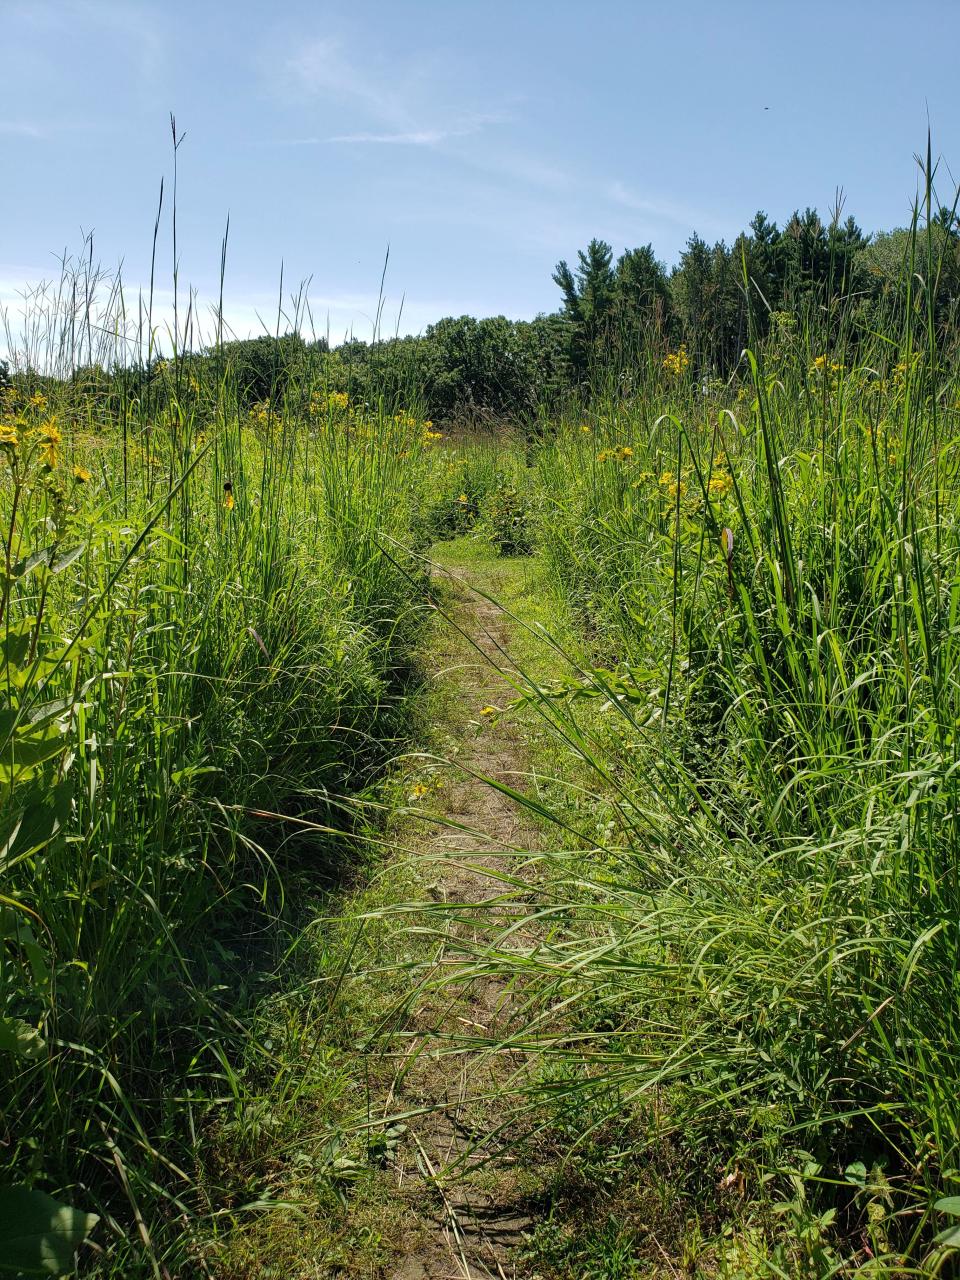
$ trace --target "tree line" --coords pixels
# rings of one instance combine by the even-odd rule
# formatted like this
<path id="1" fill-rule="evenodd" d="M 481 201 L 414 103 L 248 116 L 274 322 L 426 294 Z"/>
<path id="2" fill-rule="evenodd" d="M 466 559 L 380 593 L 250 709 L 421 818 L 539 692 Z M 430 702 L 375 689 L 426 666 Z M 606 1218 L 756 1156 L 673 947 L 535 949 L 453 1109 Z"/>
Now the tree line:
<path id="1" fill-rule="evenodd" d="M 242 405 L 276 403 L 298 387 L 319 380 L 354 401 L 412 407 L 438 422 L 523 420 L 556 410 L 572 395 L 586 396 L 593 385 L 615 379 L 627 392 L 683 345 L 685 369 L 696 378 L 729 378 L 748 344 L 789 329 L 820 350 L 840 342 L 850 347 L 864 334 L 905 318 L 912 294 L 928 291 L 938 331 L 950 341 L 957 336 L 960 305 L 960 226 L 955 209 L 940 209 L 925 227 L 866 234 L 852 217 L 823 220 L 815 209 L 795 212 L 781 228 L 760 211 L 730 245 L 692 235 L 672 270 L 659 259 L 651 243 L 616 256 L 608 242 L 594 238 L 572 264 L 559 261 L 552 277 L 560 292 L 557 310 L 528 320 L 463 315 L 443 318 L 419 335 L 367 342 L 354 338 L 336 347 L 292 333 L 241 340 L 176 359 L 172 375 L 167 361 L 109 372 L 98 367 L 76 371 L 75 380 L 102 399 L 164 393 L 173 385 L 179 395 L 198 380 L 208 384 L 228 370 Z"/>
<path id="2" fill-rule="evenodd" d="M 354 340 L 326 354 L 332 378 L 365 398 L 396 397 L 415 387 L 429 415 L 438 420 L 475 417 L 512 418 L 554 408 L 568 395 L 615 376 L 626 381 L 683 344 L 692 376 L 727 378 L 737 368 L 746 346 L 788 326 L 824 346 L 840 340 L 849 345 L 879 325 L 902 319 L 909 304 L 908 281 L 915 296 L 931 282 L 937 325 L 943 335 L 957 335 L 960 306 L 960 227 L 955 210 L 941 209 L 924 230 L 901 229 L 867 235 L 852 217 L 823 219 L 811 208 L 794 213 L 781 228 L 761 211 L 730 245 L 692 235 L 673 269 L 668 269 L 650 244 L 615 255 L 609 243 L 593 238 L 572 265 L 561 260 L 552 275 L 561 295 L 558 309 L 529 321 L 464 316 L 444 318 L 420 335 L 370 344 Z"/>

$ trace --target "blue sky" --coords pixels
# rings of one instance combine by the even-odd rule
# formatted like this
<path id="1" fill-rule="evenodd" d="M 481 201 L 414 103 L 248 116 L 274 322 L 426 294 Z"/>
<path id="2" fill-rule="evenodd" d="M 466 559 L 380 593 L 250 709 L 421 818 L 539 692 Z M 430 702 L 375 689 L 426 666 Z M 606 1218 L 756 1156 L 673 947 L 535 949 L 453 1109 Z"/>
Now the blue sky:
<path id="1" fill-rule="evenodd" d="M 52 273 L 55 253 L 80 248 L 83 232 L 93 230 L 98 258 L 112 266 L 122 257 L 127 284 L 146 282 L 159 181 L 172 173 L 168 112 L 186 135 L 179 154 L 178 226 L 181 273 L 208 300 L 216 296 L 221 235 L 231 215 L 225 312 L 237 333 L 254 331 L 275 312 L 281 260 L 288 285 L 308 277 L 316 328 L 369 337 L 386 247 L 390 245 L 384 324 L 411 332 L 448 313 L 531 315 L 558 305 L 551 269 L 597 234 L 620 248 L 649 242 L 671 264 L 694 229 L 708 239 L 732 238 L 760 206 L 780 222 L 797 206 L 828 208 L 842 185 L 849 209 L 867 229 L 904 223 L 916 185 L 915 153 L 924 147 L 928 112 L 942 160 L 942 194 L 953 191 L 946 165 L 960 165 L 954 65 L 960 38 L 960 6 L 951 1 L 760 3 L 527 0 L 356 0 L 346 3 L 246 0 L 3 0 L 0 129 L 4 179 L 0 199 L 0 297 L 9 302 L 21 284 Z M 170 301 L 169 225 L 161 238 L 162 302 Z"/>

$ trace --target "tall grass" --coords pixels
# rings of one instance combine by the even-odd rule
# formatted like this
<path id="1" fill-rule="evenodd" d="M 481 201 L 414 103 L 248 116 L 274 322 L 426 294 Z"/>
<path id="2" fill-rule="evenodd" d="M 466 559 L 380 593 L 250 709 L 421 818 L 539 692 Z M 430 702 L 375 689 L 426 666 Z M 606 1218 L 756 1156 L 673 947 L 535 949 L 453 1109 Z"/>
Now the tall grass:
<path id="1" fill-rule="evenodd" d="M 208 1266 L 203 1248 L 247 1201 L 264 1201 L 249 1163 L 210 1158 L 227 1121 L 250 1141 L 264 1103 L 276 1109 L 303 1084 L 256 1034 L 256 1007 L 289 932 L 287 898 L 337 884 L 354 855 L 351 798 L 363 791 L 406 733 L 405 699 L 422 613 L 419 569 L 395 549 L 416 540 L 417 502 L 429 442 L 416 418 L 353 407 L 331 394 L 310 367 L 279 397 L 249 410 L 238 395 L 239 371 L 215 355 L 198 365 L 180 348 L 144 372 L 103 369 L 118 356 L 121 288 L 66 280 L 43 315 L 27 310 L 25 360 L 4 395 L 0 425 L 0 679 L 0 896 L 0 1072 L 3 1178 L 100 1216 L 83 1268 L 87 1274 L 195 1274 Z M 91 337 L 77 375 L 75 304 L 80 296 Z"/>
<path id="2" fill-rule="evenodd" d="M 525 699 L 550 721 L 605 821 L 582 826 L 579 842 L 544 855 L 536 915 L 521 884 L 506 934 L 469 946 L 458 979 L 500 971 L 529 984 L 509 1042 L 559 1062 L 542 1074 L 542 1099 L 582 1100 L 582 1142 L 602 1115 L 634 1114 L 637 1138 L 680 1143 L 703 1188 L 743 1187 L 781 1202 L 757 1274 L 819 1274 L 858 1267 L 939 1270 L 947 1257 L 936 1233 L 952 1229 L 960 1182 L 957 761 L 960 540 L 957 432 L 960 416 L 955 357 L 933 319 L 938 263 L 921 258 L 920 210 L 901 287 L 881 325 L 866 329 L 850 299 L 830 314 L 779 318 L 768 344 L 753 343 L 728 385 L 709 384 L 674 357 L 629 398 L 602 394 L 582 416 L 561 425 L 540 452 L 541 553 L 592 642 L 597 663 L 545 688 L 532 671 Z"/>
<path id="3" fill-rule="evenodd" d="M 960 388 L 937 293 L 929 164 L 926 197 L 888 313 L 865 316 L 852 298 L 777 318 L 726 385 L 691 367 L 684 353 L 650 353 L 521 450 L 485 447 L 455 457 L 416 413 L 358 405 L 326 386 L 320 360 L 284 372 L 255 406 L 219 340 L 206 362 L 189 359 L 192 299 L 159 362 L 149 302 L 133 317 L 120 284 L 87 266 L 29 303 L 17 371 L 0 415 L 0 795 L 0 1077 L 6 1206 L 52 1213 L 40 1191 L 99 1218 L 57 1219 L 66 1263 L 93 1229 L 81 1261 L 88 1275 L 214 1273 L 209 1244 L 240 1215 L 273 1202 L 265 1166 L 290 1155 L 307 1074 L 326 1069 L 321 1034 L 281 1056 L 257 1013 L 298 894 L 337 884 L 355 854 L 355 804 L 406 730 L 405 698 L 426 597 L 420 551 L 427 539 L 472 531 L 508 555 L 538 550 L 591 646 L 592 661 L 547 684 L 531 669 L 520 700 L 544 717 L 569 760 L 578 800 L 567 808 L 520 797 L 557 835 L 477 911 L 484 927 L 464 928 L 470 904 L 418 904 L 418 939 L 432 914 L 446 939 L 441 983 L 499 974 L 518 994 L 495 1044 L 458 1031 L 455 1049 L 522 1047 L 538 1067 L 523 1088 L 563 1120 L 575 1156 L 612 1117 L 650 1149 L 673 1143 L 702 1196 L 738 1195 L 747 1229 L 732 1251 L 718 1244 L 709 1264 L 718 1275 L 936 1272 L 947 1265 L 951 1219 L 960 1208 L 958 641 L 960 634 Z M 270 1142 L 284 1107 L 290 1124 L 281 1153 Z"/>

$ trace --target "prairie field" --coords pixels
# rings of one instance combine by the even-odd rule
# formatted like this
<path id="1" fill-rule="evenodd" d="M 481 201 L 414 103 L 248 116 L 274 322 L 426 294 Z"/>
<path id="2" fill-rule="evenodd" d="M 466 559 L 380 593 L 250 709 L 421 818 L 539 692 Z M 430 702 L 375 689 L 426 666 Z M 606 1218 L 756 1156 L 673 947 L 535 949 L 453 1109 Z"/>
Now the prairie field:
<path id="1" fill-rule="evenodd" d="M 911 226 L 881 236 L 799 215 L 784 233 L 757 219 L 733 248 L 695 243 L 671 276 L 644 250 L 613 260 L 601 241 L 556 271 L 563 309 L 533 322 L 444 320 L 420 338 L 318 341 L 297 299 L 259 339 L 196 338 L 185 313 L 164 333 L 111 277 L 78 260 L 50 292 L 28 296 L 0 368 L 0 1274 L 100 1277 L 535 1277 L 539 1280 L 955 1275 L 960 1244 L 960 680 L 960 381 L 957 360 L 960 242 L 955 211 L 938 205 L 929 157 Z"/>

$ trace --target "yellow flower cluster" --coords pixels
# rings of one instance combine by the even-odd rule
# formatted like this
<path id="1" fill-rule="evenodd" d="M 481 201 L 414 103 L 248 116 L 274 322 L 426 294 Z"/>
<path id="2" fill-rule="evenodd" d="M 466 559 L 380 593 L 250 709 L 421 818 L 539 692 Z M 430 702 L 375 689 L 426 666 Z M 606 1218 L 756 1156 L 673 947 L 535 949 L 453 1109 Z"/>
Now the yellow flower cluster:
<path id="1" fill-rule="evenodd" d="M 435 776 L 427 779 L 426 781 L 417 781 L 411 787 L 408 796 L 409 802 L 414 803 L 424 800 L 429 795 L 431 791 L 440 791 L 443 786 L 443 779 Z"/>
<path id="2" fill-rule="evenodd" d="M 842 366 L 839 362 L 830 360 L 825 354 L 822 354 L 815 358 L 811 366 L 811 373 L 818 375 L 824 375 L 828 374 L 835 378 L 841 372 Z"/>
<path id="3" fill-rule="evenodd" d="M 707 486 L 709 499 L 717 501 L 722 500 L 733 490 L 733 480 L 728 471 L 717 470 L 712 473 Z"/>
<path id="4" fill-rule="evenodd" d="M 631 446 L 623 445 L 615 448 L 603 449 L 597 455 L 597 461 L 602 463 L 612 459 L 622 463 L 627 461 L 634 456 L 634 451 Z"/>
<path id="5" fill-rule="evenodd" d="M 894 367 L 893 372 L 893 384 L 896 389 L 902 389 L 906 383 L 910 374 L 916 372 L 920 363 L 920 355 L 916 353 L 910 362 L 903 360 L 899 361 Z"/>
<path id="6" fill-rule="evenodd" d="M 58 449 L 62 441 L 62 434 L 52 418 L 39 429 L 40 453 L 43 464 L 52 471 L 57 467 L 59 459 Z"/>
<path id="7" fill-rule="evenodd" d="M 260 401 L 251 406 L 249 413 L 251 420 L 259 427 L 265 427 L 269 424 L 272 414 L 271 406 L 269 401 Z"/>
<path id="8" fill-rule="evenodd" d="M 668 497 L 675 499 L 678 495 L 682 498 L 687 494 L 688 486 L 685 480 L 677 478 L 674 472 L 666 470 L 658 477 L 658 483 L 660 487 Z"/>
<path id="9" fill-rule="evenodd" d="M 670 352 L 664 357 L 662 364 L 665 371 L 672 376 L 677 377 L 681 376 L 690 364 L 685 344 L 681 343 L 676 352 Z"/>
<path id="10" fill-rule="evenodd" d="M 347 392 L 335 391 L 325 393 L 318 390 L 311 394 L 308 410 L 310 416 L 315 418 L 331 416 L 339 419 L 350 412 L 349 396 Z"/>

